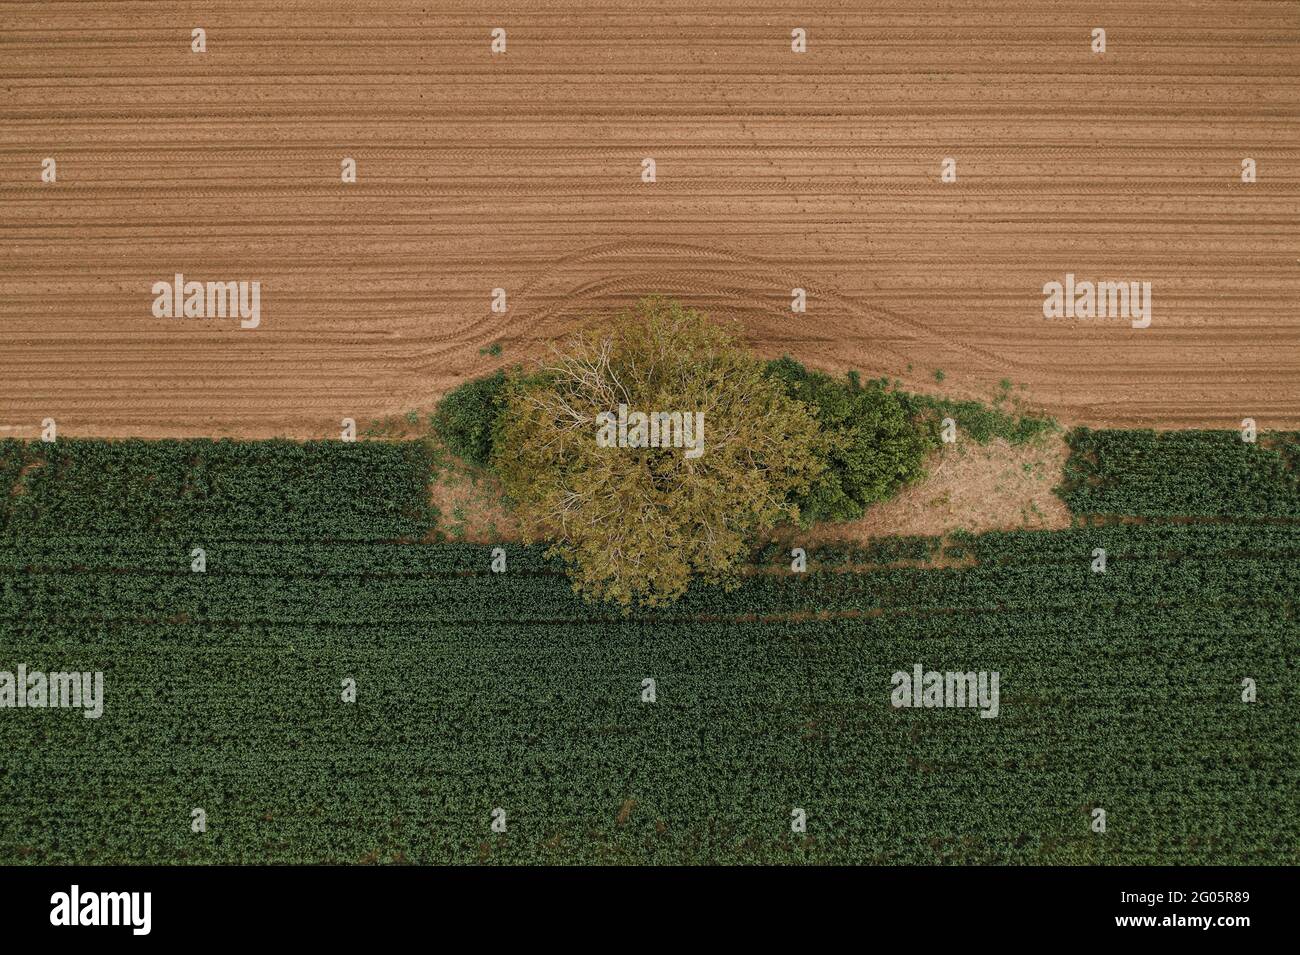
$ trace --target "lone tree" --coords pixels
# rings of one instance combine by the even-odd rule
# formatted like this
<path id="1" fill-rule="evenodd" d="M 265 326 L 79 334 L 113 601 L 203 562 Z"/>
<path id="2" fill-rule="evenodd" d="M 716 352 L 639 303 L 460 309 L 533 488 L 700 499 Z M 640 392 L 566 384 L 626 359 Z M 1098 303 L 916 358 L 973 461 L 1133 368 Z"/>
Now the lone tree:
<path id="1" fill-rule="evenodd" d="M 727 329 L 674 302 L 651 297 L 603 326 L 578 334 L 533 373 L 512 379 L 494 435 L 492 463 L 515 507 L 524 539 L 547 541 L 572 567 L 577 591 L 625 605 L 669 603 L 684 592 L 693 574 L 717 582 L 735 568 L 755 532 L 799 516 L 793 499 L 807 491 L 824 467 L 824 441 L 811 409 L 788 393 Z"/>

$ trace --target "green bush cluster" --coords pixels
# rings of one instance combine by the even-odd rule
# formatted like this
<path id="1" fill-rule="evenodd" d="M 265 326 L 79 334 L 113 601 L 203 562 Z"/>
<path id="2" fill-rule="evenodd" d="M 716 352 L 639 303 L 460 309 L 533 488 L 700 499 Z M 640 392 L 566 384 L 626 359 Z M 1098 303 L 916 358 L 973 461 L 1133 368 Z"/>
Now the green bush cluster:
<path id="1" fill-rule="evenodd" d="M 452 453 L 481 467 L 486 467 L 490 461 L 494 445 L 494 435 L 498 421 L 506 405 L 508 382 L 505 370 L 499 370 L 489 375 L 468 381 L 448 393 L 440 400 L 432 420 L 434 430 Z"/>
<path id="2" fill-rule="evenodd" d="M 1014 445 L 1026 444 L 1039 437 L 1060 430 L 1055 420 L 1049 417 L 1005 410 L 997 404 L 990 405 L 976 400 L 947 398 L 930 395 L 897 392 L 898 396 L 915 420 L 938 421 L 950 416 L 957 424 L 961 435 L 983 445 L 1000 438 Z"/>
<path id="3" fill-rule="evenodd" d="M 1019 445 L 1059 429 L 1053 419 L 1002 409 L 1005 392 L 992 404 L 904 392 L 892 387 L 885 378 L 865 381 L 854 371 L 839 379 L 811 370 L 788 356 L 767 363 L 766 374 L 782 383 L 787 393 L 814 408 L 823 436 L 820 457 L 824 472 L 810 490 L 791 499 L 799 506 L 801 525 L 852 520 L 862 516 L 866 509 L 925 475 L 925 457 L 939 446 L 939 423 L 946 417 L 954 418 L 963 436 L 982 444 L 1000 438 Z M 489 466 L 499 418 L 504 410 L 510 378 L 503 370 L 466 383 L 444 396 L 433 417 L 435 430 L 453 453 L 480 466 Z"/>
<path id="4" fill-rule="evenodd" d="M 813 408 L 824 438 L 821 452 L 826 468 L 808 491 L 794 498 L 800 509 L 800 521 L 805 527 L 817 522 L 854 520 L 862 515 L 867 507 L 896 493 L 899 488 L 924 476 L 925 455 L 937 445 L 937 430 L 933 422 L 917 421 L 902 400 L 874 380 L 864 387 L 854 373 L 841 380 L 808 369 L 787 356 L 768 364 L 766 374 L 781 381 L 789 394 Z"/>

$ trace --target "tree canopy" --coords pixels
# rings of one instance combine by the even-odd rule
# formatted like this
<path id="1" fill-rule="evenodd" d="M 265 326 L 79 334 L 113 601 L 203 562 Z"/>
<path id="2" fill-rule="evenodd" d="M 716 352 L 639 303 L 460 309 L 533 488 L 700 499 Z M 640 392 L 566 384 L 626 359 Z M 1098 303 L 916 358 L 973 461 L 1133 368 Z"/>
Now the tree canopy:
<path id="1" fill-rule="evenodd" d="M 577 334 L 532 374 L 513 380 L 496 428 L 492 464 L 513 504 L 525 539 L 548 541 L 572 565 L 578 591 L 625 605 L 667 603 L 683 593 L 693 575 L 720 581 L 740 562 L 754 533 L 799 516 L 795 498 L 806 493 L 824 469 L 824 441 L 812 410 L 765 370 L 728 329 L 675 302 L 652 297 L 606 323 Z M 680 440 L 663 446 L 646 446 L 667 433 Z"/>

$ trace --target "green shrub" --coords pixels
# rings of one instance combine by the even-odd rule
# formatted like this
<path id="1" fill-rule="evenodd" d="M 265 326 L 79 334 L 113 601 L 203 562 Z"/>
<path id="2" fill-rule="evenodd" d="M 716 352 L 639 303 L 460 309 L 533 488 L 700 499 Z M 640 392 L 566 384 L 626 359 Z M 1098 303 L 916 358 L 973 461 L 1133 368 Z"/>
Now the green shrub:
<path id="1" fill-rule="evenodd" d="M 842 521 L 860 518 L 867 507 L 894 494 L 900 488 L 924 475 L 924 455 L 938 444 L 934 423 L 917 421 L 899 395 L 886 390 L 881 382 L 873 381 L 864 386 L 854 372 L 841 381 L 808 369 L 788 356 L 768 364 L 766 374 L 781 381 L 789 394 L 814 408 L 825 438 L 822 454 L 827 467 L 808 491 L 795 499 L 804 526 L 820 521 Z"/>
<path id="2" fill-rule="evenodd" d="M 491 375 L 469 381 L 445 395 L 441 400 L 433 417 L 434 430 L 453 453 L 480 466 L 486 466 L 491 458 L 495 425 L 505 405 L 506 376 L 504 371 L 499 370 Z"/>
<path id="3" fill-rule="evenodd" d="M 940 420 L 944 417 L 951 417 L 957 424 L 962 435 L 984 445 L 996 438 L 1002 438 L 1015 445 L 1021 445 L 1043 434 L 1059 430 L 1057 423 L 1051 418 L 1004 411 L 975 400 L 942 398 L 937 396 L 905 393 L 899 393 L 900 398 L 913 416 Z M 1003 392 L 996 401 L 1006 399 Z"/>

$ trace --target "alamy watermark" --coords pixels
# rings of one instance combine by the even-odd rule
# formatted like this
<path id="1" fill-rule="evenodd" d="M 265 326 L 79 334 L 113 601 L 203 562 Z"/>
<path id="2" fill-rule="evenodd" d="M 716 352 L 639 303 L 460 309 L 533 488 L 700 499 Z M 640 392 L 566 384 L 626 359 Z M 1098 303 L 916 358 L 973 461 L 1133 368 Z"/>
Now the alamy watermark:
<path id="1" fill-rule="evenodd" d="M 980 718 L 996 718 L 999 713 L 999 697 L 1000 675 L 999 671 L 956 672 L 925 671 L 919 663 L 914 665 L 912 672 L 896 671 L 892 676 L 891 705 L 896 708 L 914 707 L 923 708 L 953 707 L 958 708 L 980 708 Z"/>
<path id="2" fill-rule="evenodd" d="M 1067 273 L 1063 281 L 1049 281 L 1043 285 L 1043 316 L 1047 319 L 1129 319 L 1133 328 L 1147 328 L 1151 323 L 1151 282 L 1076 281 L 1074 273 Z"/>
<path id="3" fill-rule="evenodd" d="M 239 318 L 241 327 L 247 329 L 257 328 L 260 324 L 260 281 L 186 281 L 183 273 L 175 273 L 172 281 L 159 281 L 152 284 L 151 292 L 155 296 L 151 313 L 157 318 Z"/>
<path id="4" fill-rule="evenodd" d="M 97 719 L 103 714 L 103 672 L 56 672 L 28 671 L 26 664 L 19 664 L 16 672 L 0 670 L 0 708 L 33 709 L 82 709 L 84 718 Z"/>
<path id="5" fill-rule="evenodd" d="M 68 892 L 56 892 L 51 897 L 50 924 L 57 927 L 72 926 L 130 926 L 135 936 L 149 935 L 151 930 L 151 909 L 152 895 L 150 891 L 112 892 L 82 891 L 79 885 L 73 884 Z"/>
<path id="6" fill-rule="evenodd" d="M 704 452 L 704 412 L 629 412 L 627 404 L 620 404 L 617 412 L 602 412 L 596 415 L 597 431 L 596 439 L 598 447 L 641 448 L 684 448 L 686 459 L 700 458 Z"/>

